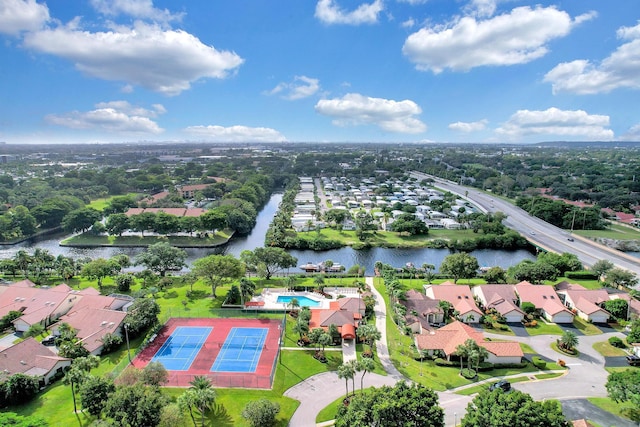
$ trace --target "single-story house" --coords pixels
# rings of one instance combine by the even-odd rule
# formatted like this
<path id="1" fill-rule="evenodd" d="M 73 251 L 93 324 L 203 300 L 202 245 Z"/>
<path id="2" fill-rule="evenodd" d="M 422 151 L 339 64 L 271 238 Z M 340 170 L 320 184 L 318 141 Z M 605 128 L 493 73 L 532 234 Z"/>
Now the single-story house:
<path id="1" fill-rule="evenodd" d="M 52 288 L 36 287 L 30 280 L 24 280 L 2 288 L 3 292 L 0 301 L 0 318 L 12 311 L 18 311 L 23 314 L 13 322 L 16 332 L 26 332 L 32 325 L 37 324 L 47 327 L 69 311 L 79 298 L 67 284 L 61 284 Z"/>
<path id="2" fill-rule="evenodd" d="M 493 308 L 509 322 L 521 322 L 526 314 L 518 307 L 517 302 L 518 298 L 515 292 L 515 286 L 507 284 L 486 284 L 472 287 L 472 292 L 479 302 L 484 306 L 485 310 Z"/>
<path id="3" fill-rule="evenodd" d="M 336 326 L 343 340 L 351 340 L 356 338 L 356 331 L 365 310 L 364 304 L 360 304 L 359 298 L 341 298 L 331 302 L 329 309 L 311 309 L 311 318 L 309 324 L 309 329 L 321 328 L 327 331 L 331 324 Z"/>
<path id="4" fill-rule="evenodd" d="M 565 307 L 561 299 L 552 286 L 542 285 L 534 285 L 528 282 L 524 281 L 515 285 L 515 289 L 520 301 L 520 308 L 524 302 L 529 302 L 533 304 L 540 315 L 550 322 L 559 323 L 572 323 L 574 315 L 570 310 Z"/>
<path id="5" fill-rule="evenodd" d="M 434 330 L 427 334 L 420 334 L 415 336 L 415 341 L 416 347 L 420 350 L 425 350 L 432 354 L 442 352 L 447 359 L 450 360 L 451 355 L 455 354 L 457 346 L 464 344 L 466 340 L 471 339 L 488 351 L 489 355 L 487 362 L 494 363 L 520 363 L 524 355 L 519 343 L 507 341 L 485 341 L 483 333 L 459 321 L 455 321 L 439 329 Z"/>
<path id="6" fill-rule="evenodd" d="M 577 284 L 562 284 L 556 285 L 557 293 L 564 298 L 564 303 L 566 307 L 576 310 L 576 314 L 581 318 L 587 321 L 595 323 L 606 323 L 612 315 L 601 307 L 605 302 L 610 300 L 609 293 L 604 289 L 595 289 L 589 290 Z"/>
<path id="7" fill-rule="evenodd" d="M 80 300 L 68 313 L 60 318 L 58 322 L 51 328 L 54 335 L 58 335 L 58 328 L 62 323 L 66 323 L 76 331 L 78 337 L 82 342 L 84 347 L 93 355 L 97 355 L 101 354 L 103 346 L 103 338 L 106 334 L 110 334 L 122 337 L 122 328 L 127 313 L 121 310 L 125 305 L 129 302 L 119 298 L 96 295 L 85 295 Z M 120 310 L 116 309 L 111 309 L 110 307 L 119 308 Z"/>
<path id="8" fill-rule="evenodd" d="M 445 282 L 439 285 L 424 285 L 425 293 L 427 297 L 432 299 L 448 301 L 459 314 L 459 318 L 466 323 L 478 323 L 483 314 L 476 304 L 472 293 L 468 285 L 460 285 L 449 282 Z"/>
<path id="9" fill-rule="evenodd" d="M 440 300 L 428 298 L 423 294 L 413 289 L 406 292 L 405 299 L 399 302 L 406 307 L 405 321 L 414 333 L 423 333 L 432 329 L 432 325 L 444 322 L 444 313 L 439 304 Z"/>
<path id="10" fill-rule="evenodd" d="M 19 373 L 40 378 L 41 386 L 47 385 L 56 374 L 61 375 L 65 367 L 70 366 L 72 360 L 58 356 L 47 347 L 37 341 L 33 338 L 27 338 L 26 340 L 0 351 L 0 382 L 4 381 L 12 375 Z"/>

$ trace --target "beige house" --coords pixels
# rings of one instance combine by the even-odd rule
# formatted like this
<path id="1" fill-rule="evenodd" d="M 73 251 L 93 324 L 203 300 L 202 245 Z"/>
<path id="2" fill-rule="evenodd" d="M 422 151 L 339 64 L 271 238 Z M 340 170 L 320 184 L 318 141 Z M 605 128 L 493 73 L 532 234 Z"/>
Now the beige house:
<path id="1" fill-rule="evenodd" d="M 597 289 L 589 290 L 577 284 L 560 283 L 556 286 L 557 292 L 564 300 L 565 306 L 571 309 L 575 309 L 578 316 L 587 321 L 595 323 L 606 323 L 612 315 L 601 306 L 607 301 L 611 299 L 609 293 L 604 289 Z"/>
<path id="2" fill-rule="evenodd" d="M 477 306 L 470 288 L 468 285 L 460 285 L 449 282 L 445 282 L 439 285 L 424 285 L 425 295 L 429 298 L 437 300 L 443 300 L 449 302 L 452 306 L 459 314 L 459 318 L 466 323 L 478 323 L 483 313 Z"/>
<path id="3" fill-rule="evenodd" d="M 529 302 L 533 304 L 538 312 L 542 316 L 548 321 L 556 323 L 572 323 L 574 315 L 570 310 L 565 307 L 561 299 L 552 286 L 544 285 L 534 285 L 528 282 L 524 281 L 514 286 L 520 300 L 520 306 L 525 302 Z"/>
<path id="4" fill-rule="evenodd" d="M 4 350 L 0 351 L 0 382 L 4 381 L 14 374 L 20 373 L 40 378 L 41 386 L 47 385 L 55 375 L 62 375 L 64 368 L 70 366 L 71 359 L 59 357 L 48 348 L 32 338 L 27 339 Z"/>
<path id="5" fill-rule="evenodd" d="M 466 340 L 471 339 L 488 351 L 489 355 L 487 362 L 494 363 L 520 363 L 524 354 L 520 346 L 517 342 L 498 341 L 486 341 L 482 333 L 458 320 L 439 329 L 437 329 L 427 334 L 415 335 L 415 344 L 419 350 L 425 350 L 432 354 L 442 352 L 448 360 L 455 353 L 458 346 L 464 344 Z"/>
<path id="6" fill-rule="evenodd" d="M 484 307 L 486 309 L 493 308 L 509 322 L 517 323 L 523 320 L 525 313 L 518 307 L 517 302 L 518 298 L 515 289 L 515 285 L 503 284 L 488 284 L 484 285 L 475 286 L 471 289 L 473 294 Z"/>

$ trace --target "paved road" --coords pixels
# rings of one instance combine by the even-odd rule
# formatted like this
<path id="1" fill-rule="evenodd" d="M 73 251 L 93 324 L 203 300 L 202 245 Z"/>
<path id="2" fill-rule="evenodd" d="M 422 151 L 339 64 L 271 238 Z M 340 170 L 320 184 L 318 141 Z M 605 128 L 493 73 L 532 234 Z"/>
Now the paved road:
<path id="1" fill-rule="evenodd" d="M 420 181 L 429 178 L 434 179 L 436 187 L 451 192 L 467 199 L 484 211 L 493 213 L 502 212 L 508 216 L 504 224 L 523 235 L 532 243 L 549 251 L 560 253 L 568 252 L 576 255 L 584 265 L 591 266 L 599 260 L 608 259 L 617 266 L 628 270 L 640 275 L 640 259 L 631 256 L 579 236 L 571 234 L 542 220 L 530 215 L 525 211 L 499 198 L 493 197 L 474 188 L 460 185 L 453 182 L 418 172 L 411 172 L 411 176 L 416 178 Z M 574 241 L 568 241 L 569 237 Z"/>

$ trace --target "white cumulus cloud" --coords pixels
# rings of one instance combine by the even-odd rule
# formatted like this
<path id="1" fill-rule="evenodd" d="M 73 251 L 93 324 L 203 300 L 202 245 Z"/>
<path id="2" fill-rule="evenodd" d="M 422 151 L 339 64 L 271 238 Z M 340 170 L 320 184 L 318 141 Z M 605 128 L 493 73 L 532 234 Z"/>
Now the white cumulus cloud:
<path id="1" fill-rule="evenodd" d="M 48 7 L 44 4 L 40 4 L 33 0 L 2 0 L 0 3 L 0 33 L 16 35 L 24 31 L 34 31 L 42 28 L 45 23 L 50 19 Z"/>
<path id="2" fill-rule="evenodd" d="M 421 108 L 414 102 L 410 100 L 397 101 L 388 99 L 367 97 L 356 93 L 350 93 L 340 98 L 319 100 L 314 109 L 319 113 L 333 118 L 333 124 L 339 126 L 371 124 L 376 125 L 386 131 L 400 133 L 414 134 L 426 131 L 426 125 L 414 116 L 422 113 Z"/>
<path id="3" fill-rule="evenodd" d="M 275 87 L 265 94 L 271 95 L 280 94 L 284 99 L 293 100 L 297 100 L 311 96 L 317 93 L 320 88 L 319 80 L 305 76 L 295 76 L 293 82 L 284 82 L 280 83 Z"/>
<path id="4" fill-rule="evenodd" d="M 619 88 L 629 88 L 636 89 L 640 88 L 640 24 L 633 27 L 621 27 L 617 32 L 618 39 L 627 41 L 622 44 L 610 55 L 599 63 L 595 64 L 587 60 L 576 60 L 559 64 L 545 75 L 544 81 L 552 84 L 553 93 L 566 92 L 580 94 L 586 94 L 607 93 Z"/>
<path id="5" fill-rule="evenodd" d="M 563 110 L 553 107 L 546 110 L 519 110 L 511 116 L 509 120 L 496 130 L 497 134 L 516 140 L 524 136 L 546 135 L 561 138 L 566 138 L 592 140 L 610 140 L 614 139 L 614 132 L 609 128 L 609 116 L 603 115 L 593 115 L 581 110 Z"/>
<path id="6" fill-rule="evenodd" d="M 460 121 L 453 123 L 449 124 L 448 127 L 451 130 L 467 133 L 475 132 L 485 130 L 488 121 L 485 119 L 479 121 L 473 122 L 460 122 Z"/>
<path id="7" fill-rule="evenodd" d="M 318 0 L 318 3 L 316 4 L 315 17 L 325 24 L 346 24 L 350 25 L 371 24 L 377 22 L 379 13 L 384 10 L 384 5 L 382 0 L 376 0 L 372 3 L 363 3 L 354 10 L 349 12 L 344 11 L 335 0 Z"/>
<path id="8" fill-rule="evenodd" d="M 626 133 L 621 136 L 620 136 L 619 140 L 628 141 L 640 141 L 640 123 L 631 127 Z"/>
<path id="9" fill-rule="evenodd" d="M 166 9 L 161 10 L 154 7 L 152 0 L 91 0 L 91 4 L 96 10 L 105 15 L 110 16 L 127 15 L 139 19 L 148 19 L 160 22 L 166 22 L 183 19 L 183 13 L 174 14 Z"/>
<path id="10" fill-rule="evenodd" d="M 191 126 L 184 129 L 186 133 L 196 136 L 206 141 L 219 142 L 283 142 L 287 141 L 283 135 L 275 129 L 263 127 L 250 127 L 239 125 L 227 127 L 212 125 L 205 126 L 200 125 L 196 126 Z"/>
<path id="11" fill-rule="evenodd" d="M 192 82 L 205 78 L 224 78 L 243 63 L 243 59 L 234 52 L 217 50 L 212 46 L 205 45 L 196 37 L 182 30 L 164 30 L 158 26 L 137 22 L 133 28 L 119 26 L 105 32 L 89 32 L 77 28 L 77 20 L 68 25 L 27 34 L 24 40 L 24 45 L 38 51 L 62 57 L 73 62 L 78 69 L 92 76 L 107 80 L 122 81 L 128 84 L 135 84 L 166 95 L 176 95 L 190 88 Z"/>
<path id="12" fill-rule="evenodd" d="M 497 5 L 498 0 L 471 0 L 465 8 L 465 10 L 468 14 L 477 16 L 478 17 L 488 17 L 492 16 L 495 12 Z"/>
<path id="13" fill-rule="evenodd" d="M 125 101 L 114 101 L 95 104 L 95 110 L 85 112 L 75 111 L 64 114 L 49 114 L 44 118 L 48 123 L 73 129 L 103 131 L 121 134 L 159 134 L 165 131 L 152 119 L 167 111 L 161 104 L 152 105 L 152 110 L 134 106 Z"/>
<path id="14" fill-rule="evenodd" d="M 478 66 L 502 66 L 527 63 L 543 56 L 548 52 L 547 43 L 554 39 L 566 36 L 576 24 L 592 17 L 593 13 L 582 15 L 574 20 L 565 12 L 552 7 L 534 7 L 517 7 L 510 12 L 480 21 L 470 16 L 463 17 L 449 25 L 423 28 L 409 36 L 404 43 L 403 52 L 416 66 L 417 70 L 430 70 L 435 73 L 439 73 L 448 68 L 454 71 L 467 71 Z"/>

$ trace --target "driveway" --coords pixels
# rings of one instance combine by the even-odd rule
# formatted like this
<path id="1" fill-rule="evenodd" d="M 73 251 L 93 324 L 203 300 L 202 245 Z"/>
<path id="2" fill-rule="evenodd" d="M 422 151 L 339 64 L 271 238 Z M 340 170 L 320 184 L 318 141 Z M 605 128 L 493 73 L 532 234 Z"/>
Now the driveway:
<path id="1" fill-rule="evenodd" d="M 614 367 L 624 367 L 626 368 L 631 366 L 628 364 L 625 356 L 619 356 L 617 357 L 605 357 L 605 367 L 609 368 Z"/>
<path id="2" fill-rule="evenodd" d="M 521 322 L 510 322 L 506 324 L 509 326 L 516 336 L 521 337 L 529 337 L 529 335 L 524 326 Z"/>
<path id="3" fill-rule="evenodd" d="M 10 334 L 9 334 L 2 338 L 0 338 L 0 350 L 4 350 L 5 349 L 13 346 L 14 341 L 16 341 L 19 337 L 14 333 Z"/>
<path id="4" fill-rule="evenodd" d="M 563 412 L 568 420 L 586 419 L 595 423 L 603 427 L 637 427 L 637 424 L 625 419 L 621 418 L 603 410 L 592 404 L 587 399 L 571 399 L 561 401 Z"/>
<path id="5" fill-rule="evenodd" d="M 584 336 L 584 333 L 573 324 L 566 323 L 562 323 L 560 324 L 556 324 L 564 331 L 570 331 L 574 332 L 576 336 L 581 337 L 579 336 Z"/>

